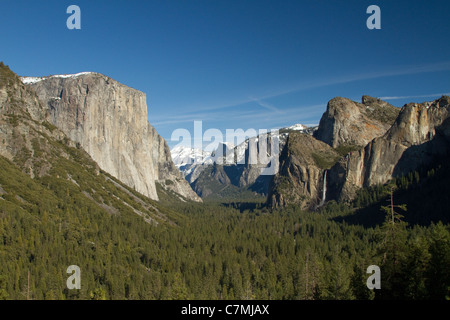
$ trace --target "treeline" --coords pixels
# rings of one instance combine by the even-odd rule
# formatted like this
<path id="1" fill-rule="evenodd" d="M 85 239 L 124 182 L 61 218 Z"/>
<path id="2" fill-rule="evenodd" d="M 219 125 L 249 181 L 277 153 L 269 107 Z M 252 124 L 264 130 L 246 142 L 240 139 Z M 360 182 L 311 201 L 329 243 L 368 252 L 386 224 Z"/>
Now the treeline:
<path id="1" fill-rule="evenodd" d="M 444 299 L 449 296 L 450 235 L 449 226 L 441 223 L 430 223 L 425 225 L 407 224 L 400 214 L 406 217 L 412 209 L 410 203 L 401 201 L 402 190 L 419 190 L 426 183 L 441 184 L 432 177 L 445 177 L 443 170 L 416 181 L 415 174 L 407 180 L 410 186 L 404 189 L 396 181 L 397 189 L 393 194 L 394 205 L 407 204 L 406 211 L 389 207 L 390 186 L 374 189 L 372 197 L 378 192 L 377 213 L 382 223 L 368 227 L 361 223 L 350 223 L 356 208 L 330 201 L 320 212 L 304 212 L 292 206 L 272 213 L 258 205 L 173 203 L 165 212 L 171 219 L 157 225 L 148 223 L 122 203 L 117 213 L 99 205 L 77 192 L 73 182 L 58 178 L 63 173 L 32 179 L 6 160 L 0 158 L 0 298 L 5 299 L 358 299 Z M 109 185 L 102 187 L 93 175 L 91 179 L 83 182 L 77 180 L 83 190 L 92 189 L 92 197 L 116 199 L 113 195 L 123 198 L 127 195 Z M 381 290 L 369 290 L 365 283 L 369 276 L 366 272 L 368 265 L 381 266 Z M 81 268 L 81 290 L 68 290 L 66 268 L 75 264 Z M 54 165 L 58 173 L 64 168 Z M 380 211 L 383 205 L 387 212 Z"/>
<path id="2" fill-rule="evenodd" d="M 140 217 L 131 215 L 113 216 L 91 212 L 83 213 L 83 209 L 67 212 L 67 218 L 78 221 L 60 230 L 58 222 L 49 217 L 33 217 L 24 212 L 1 216 L 2 247 L 0 259 L 0 273 L 3 277 L 1 297 L 12 299 L 25 299 L 28 291 L 29 299 L 371 299 L 375 298 L 430 299 L 443 299 L 448 295 L 449 277 L 449 229 L 441 224 L 409 228 L 401 224 L 393 238 L 388 237 L 391 231 L 388 224 L 371 229 L 332 221 L 336 215 L 351 214 L 346 208 L 329 206 L 321 213 L 302 212 L 295 208 L 269 214 L 246 211 L 242 213 L 234 209 L 215 205 L 205 206 L 191 205 L 184 208 L 187 219 L 176 227 L 162 226 L 155 227 L 141 222 Z M 66 285 L 66 267 L 73 264 L 81 266 L 81 290 L 67 290 Z M 381 267 L 381 290 L 370 290 L 366 287 L 367 267 L 374 264 Z M 28 285 L 28 270 L 31 278 Z"/>

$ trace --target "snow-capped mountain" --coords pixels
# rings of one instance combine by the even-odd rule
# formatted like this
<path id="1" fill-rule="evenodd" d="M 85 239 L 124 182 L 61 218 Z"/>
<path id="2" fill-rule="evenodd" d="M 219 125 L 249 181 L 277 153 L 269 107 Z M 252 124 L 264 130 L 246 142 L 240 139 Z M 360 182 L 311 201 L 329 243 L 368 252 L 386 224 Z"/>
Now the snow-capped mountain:
<path id="1" fill-rule="evenodd" d="M 212 152 L 205 151 L 197 148 L 192 148 L 185 146 L 177 146 L 171 149 L 171 153 L 172 159 L 175 165 L 180 171 L 188 182 L 191 183 L 196 180 L 205 167 L 214 163 Z"/>
<path id="2" fill-rule="evenodd" d="M 236 146 L 229 143 L 219 143 L 218 147 L 214 151 L 210 152 L 199 149 L 182 146 L 176 146 L 171 150 L 172 158 L 175 164 L 183 174 L 187 181 L 191 184 L 195 182 L 200 175 L 207 167 L 216 163 L 222 164 L 223 162 L 216 161 L 221 158 L 233 152 L 233 163 L 225 163 L 229 166 L 246 166 L 247 170 L 242 169 L 235 171 L 242 175 L 248 175 L 248 169 L 252 166 L 249 162 L 250 153 L 254 159 L 257 159 L 259 150 L 258 143 L 262 137 L 268 141 L 275 138 L 277 132 L 270 131 L 270 132 L 246 139 L 245 141 Z M 300 131 L 311 134 L 316 129 L 300 124 L 296 124 L 289 127 L 283 128 L 278 130 L 279 151 L 280 153 L 285 144 L 290 131 Z M 237 181 L 241 180 L 241 184 L 245 185 L 247 182 L 251 183 L 259 175 L 255 172 L 261 171 L 261 165 L 255 165 L 252 171 L 253 178 L 249 181 L 247 177 L 238 178 L 234 177 L 233 181 Z M 256 150 L 249 150 L 252 144 L 256 146 Z M 269 153 L 270 148 L 269 145 L 267 148 Z"/>
<path id="3" fill-rule="evenodd" d="M 201 164 L 207 162 L 211 160 L 211 153 L 197 148 L 192 148 L 185 146 L 175 146 L 171 151 L 172 159 L 174 163 L 179 169 L 187 165 L 194 164 Z"/>
<path id="4" fill-rule="evenodd" d="M 288 127 L 284 128 L 284 129 L 288 130 L 303 131 L 304 131 L 309 128 L 308 127 L 304 125 L 300 124 L 295 124 L 295 125 Z"/>

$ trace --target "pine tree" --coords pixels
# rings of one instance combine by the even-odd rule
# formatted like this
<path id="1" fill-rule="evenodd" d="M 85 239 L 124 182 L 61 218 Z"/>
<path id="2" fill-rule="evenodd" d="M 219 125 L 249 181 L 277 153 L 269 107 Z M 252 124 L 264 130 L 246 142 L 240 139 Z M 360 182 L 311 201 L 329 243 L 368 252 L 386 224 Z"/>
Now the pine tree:
<path id="1" fill-rule="evenodd" d="M 429 294 L 429 298 L 437 300 L 445 299 L 445 297 L 450 295 L 450 272 L 449 268 L 450 264 L 450 233 L 441 222 L 432 227 L 429 251 L 431 255 L 427 271 L 426 270 L 427 278 L 427 285 Z"/>
<path id="2" fill-rule="evenodd" d="M 335 300 L 348 300 L 353 298 L 353 294 L 350 285 L 351 281 L 351 277 L 349 271 L 346 267 L 348 264 L 344 263 L 339 256 L 342 255 L 342 252 L 335 252 L 340 249 L 336 249 L 332 258 L 330 268 L 328 275 L 327 285 L 326 292 L 328 298 Z"/>
<path id="3" fill-rule="evenodd" d="M 402 278 L 404 285 L 404 298 L 411 299 L 426 299 L 428 294 L 426 286 L 427 278 L 426 272 L 431 256 L 428 250 L 429 245 L 427 239 L 422 235 L 418 235 L 409 241 L 408 245 L 409 247 L 409 251 L 407 256 L 403 265 L 403 274 Z"/>
<path id="4" fill-rule="evenodd" d="M 389 197 L 388 201 L 390 202 L 388 206 L 382 206 L 382 210 L 386 213 L 385 221 L 381 228 L 381 243 L 380 252 L 382 255 L 381 278 L 381 284 L 382 290 L 376 292 L 383 298 L 393 299 L 402 297 L 403 295 L 404 284 L 401 278 L 402 274 L 402 264 L 405 259 L 407 248 L 406 244 L 407 238 L 406 222 L 402 221 L 403 216 L 396 211 L 397 208 L 406 211 L 406 204 L 398 205 L 394 204 L 394 196 L 395 185 L 389 185 Z"/>
<path id="5" fill-rule="evenodd" d="M 367 278 L 367 274 L 365 272 L 364 268 L 355 264 L 354 266 L 353 273 L 351 277 L 351 286 L 354 298 L 358 300 L 371 300 L 373 299 L 375 294 L 373 290 L 368 290 L 366 283 Z"/>

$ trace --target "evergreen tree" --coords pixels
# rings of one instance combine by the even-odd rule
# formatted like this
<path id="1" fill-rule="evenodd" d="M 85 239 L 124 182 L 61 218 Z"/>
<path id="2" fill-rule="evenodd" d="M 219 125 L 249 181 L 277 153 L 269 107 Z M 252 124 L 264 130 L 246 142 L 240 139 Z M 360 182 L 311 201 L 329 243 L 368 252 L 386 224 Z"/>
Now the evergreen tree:
<path id="1" fill-rule="evenodd" d="M 351 286 L 353 294 L 353 297 L 358 300 L 370 300 L 374 299 L 375 294 L 373 290 L 368 290 L 366 282 L 367 280 L 367 275 L 361 266 L 359 266 L 355 264 L 354 266 L 353 273 L 351 277 Z"/>
<path id="2" fill-rule="evenodd" d="M 389 188 L 389 206 L 382 206 L 382 210 L 386 213 L 385 221 L 381 228 L 381 242 L 380 253 L 382 254 L 381 277 L 381 285 L 382 289 L 378 293 L 384 299 L 397 299 L 403 296 L 404 283 L 401 278 L 402 272 L 402 264 L 405 260 L 407 248 L 407 228 L 406 230 L 407 223 L 401 220 L 404 217 L 395 210 L 399 208 L 406 212 L 406 205 L 395 205 L 393 195 L 396 187 L 392 184 Z"/>
<path id="3" fill-rule="evenodd" d="M 429 252 L 431 256 L 429 260 L 428 268 L 426 272 L 427 280 L 427 285 L 430 299 L 438 300 L 445 299 L 446 296 L 450 295 L 449 286 L 450 288 L 450 231 L 441 223 L 434 225 L 431 232 Z"/>

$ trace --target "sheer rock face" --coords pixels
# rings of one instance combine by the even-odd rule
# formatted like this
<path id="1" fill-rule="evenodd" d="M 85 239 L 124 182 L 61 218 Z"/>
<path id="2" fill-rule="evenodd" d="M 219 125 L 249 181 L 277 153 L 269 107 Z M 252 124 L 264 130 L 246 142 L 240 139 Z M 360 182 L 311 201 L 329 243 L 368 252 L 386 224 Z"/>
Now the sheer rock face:
<path id="1" fill-rule="evenodd" d="M 314 133 L 314 137 L 328 144 L 334 148 L 345 145 L 356 146 L 364 146 L 373 139 L 382 135 L 390 128 L 399 113 L 399 109 L 381 100 L 367 96 L 363 96 L 361 104 L 348 99 L 339 97 L 333 99 L 328 102 L 327 109 L 321 118 L 318 130 Z"/>
<path id="2" fill-rule="evenodd" d="M 338 153 L 325 143 L 316 139 L 310 135 L 302 133 L 291 133 L 288 138 L 287 142 L 280 156 L 280 169 L 271 182 L 269 189 L 268 204 L 271 208 L 278 208 L 292 204 L 297 205 L 303 208 L 314 208 L 319 203 L 324 186 L 324 172 L 339 157 Z"/>
<path id="3" fill-rule="evenodd" d="M 291 135 L 280 157 L 280 170 L 271 183 L 268 200 L 268 204 L 274 208 L 292 204 L 296 204 L 306 208 L 314 207 L 321 195 L 323 188 L 324 170 L 327 170 L 327 179 L 326 200 L 350 201 L 354 198 L 358 189 L 388 182 L 392 178 L 402 176 L 430 163 L 436 155 L 444 155 L 450 152 L 450 97 L 445 96 L 433 102 L 407 104 L 400 110 L 378 99 L 364 96 L 361 105 L 345 98 L 336 98 L 331 100 L 320 122 L 319 128 L 312 137 Z"/>
<path id="4" fill-rule="evenodd" d="M 419 104 L 411 103 L 404 106 L 392 127 L 382 136 L 372 140 L 361 150 L 352 152 L 338 162 L 330 171 L 331 186 L 329 191 L 333 197 L 339 200 L 351 200 L 359 188 L 388 182 L 391 178 L 401 176 L 428 163 L 438 154 L 444 154 L 450 150 L 450 97 L 445 96 L 435 101 Z"/>
<path id="5" fill-rule="evenodd" d="M 334 191 L 345 183 L 345 179 L 338 180 L 337 176 L 342 177 L 343 168 L 336 169 L 334 176 L 327 175 L 327 181 L 324 181 L 324 171 L 330 169 L 343 155 L 351 150 L 361 149 L 374 138 L 381 136 L 391 127 L 399 113 L 399 109 L 381 100 L 367 96 L 363 96 L 361 104 L 345 98 L 338 97 L 329 101 L 326 112 L 322 116 L 318 129 L 313 132 L 313 136 L 296 134 L 289 136 L 288 141 L 281 155 L 279 172 L 273 179 L 269 188 L 268 205 L 274 208 L 281 207 L 291 204 L 299 205 L 303 208 L 316 208 L 323 196 L 324 183 L 334 183 Z M 325 197 L 329 199 L 329 192 L 327 188 Z"/>
<path id="6" fill-rule="evenodd" d="M 28 81 L 26 77 L 21 79 L 35 90 L 40 100 L 47 106 L 51 123 L 62 130 L 70 139 L 80 144 L 102 169 L 126 184 L 152 199 L 158 200 L 155 182 L 159 181 L 162 185 L 190 199 L 198 201 L 198 197 L 183 178 L 172 162 L 170 151 L 165 141 L 147 121 L 147 115 L 146 94 L 126 86 L 106 76 L 96 73 L 83 73 L 78 75 L 68 76 L 55 76 Z"/>

